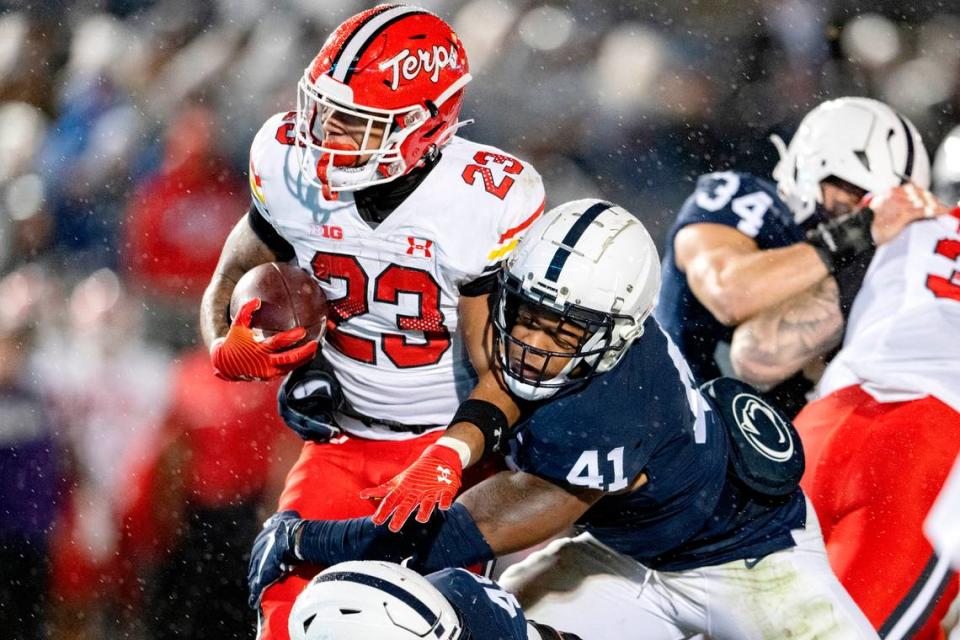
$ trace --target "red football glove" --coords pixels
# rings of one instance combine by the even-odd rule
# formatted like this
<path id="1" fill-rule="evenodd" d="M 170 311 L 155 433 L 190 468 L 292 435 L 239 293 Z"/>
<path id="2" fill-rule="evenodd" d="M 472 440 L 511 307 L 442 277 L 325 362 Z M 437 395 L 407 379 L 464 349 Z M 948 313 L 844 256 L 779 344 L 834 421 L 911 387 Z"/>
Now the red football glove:
<path id="1" fill-rule="evenodd" d="M 388 528 L 397 533 L 418 505 L 419 509 L 415 520 L 425 524 L 437 505 L 442 511 L 450 508 L 461 486 L 462 465 L 459 454 L 450 447 L 434 444 L 427 448 L 412 465 L 389 481 L 379 486 L 361 491 L 361 497 L 367 499 L 383 499 L 373 518 L 374 524 L 381 525 L 393 514 Z"/>
<path id="2" fill-rule="evenodd" d="M 302 340 L 306 333 L 305 328 L 299 327 L 278 333 L 261 341 L 256 339 L 251 328 L 252 315 L 261 305 L 260 298 L 253 298 L 244 304 L 238 312 L 226 336 L 215 341 L 211 351 L 212 363 L 217 376 L 226 380 L 265 380 L 287 373 L 312 359 L 318 347 L 318 342 L 313 340 L 301 346 L 289 350 L 290 346 Z"/>

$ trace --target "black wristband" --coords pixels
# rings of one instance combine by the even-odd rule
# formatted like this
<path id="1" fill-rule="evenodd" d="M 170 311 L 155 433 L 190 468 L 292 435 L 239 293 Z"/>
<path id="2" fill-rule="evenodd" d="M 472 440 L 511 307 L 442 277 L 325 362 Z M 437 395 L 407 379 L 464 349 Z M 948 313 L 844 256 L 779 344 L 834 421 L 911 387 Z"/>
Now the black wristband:
<path id="1" fill-rule="evenodd" d="M 856 260 L 859 255 L 875 248 L 871 230 L 874 214 L 870 208 L 864 208 L 858 211 L 836 219 L 821 223 L 806 233 L 805 241 L 812 245 L 831 274 L 835 274 L 842 269 Z"/>
<path id="2" fill-rule="evenodd" d="M 507 417 L 499 407 L 485 400 L 469 399 L 460 404 L 456 413 L 450 423 L 451 425 L 461 422 L 469 422 L 478 428 L 484 435 L 484 454 L 499 451 L 504 437 L 508 431 L 509 425 Z"/>

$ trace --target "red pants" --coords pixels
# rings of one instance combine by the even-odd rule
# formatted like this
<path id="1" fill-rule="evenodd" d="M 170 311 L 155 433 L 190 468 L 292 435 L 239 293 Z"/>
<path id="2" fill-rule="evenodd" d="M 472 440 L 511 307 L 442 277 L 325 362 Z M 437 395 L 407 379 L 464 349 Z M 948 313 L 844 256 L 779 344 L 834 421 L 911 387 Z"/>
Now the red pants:
<path id="1" fill-rule="evenodd" d="M 929 639 L 942 637 L 939 625 L 958 589 L 957 576 L 939 563 L 922 531 L 922 524 L 944 482 L 960 449 L 960 414 L 933 397 L 906 402 L 880 404 L 857 385 L 839 390 L 807 406 L 795 420 L 805 448 L 807 469 L 801 484 L 818 512 L 831 565 L 837 576 L 882 637 Z"/>
<path id="2" fill-rule="evenodd" d="M 442 436 L 443 430 L 402 441 L 378 441 L 347 436 L 333 443 L 306 443 L 298 460 L 287 476 L 285 488 L 280 498 L 278 511 L 295 510 L 305 519 L 345 519 L 373 515 L 377 505 L 373 501 L 361 499 L 359 494 L 362 489 L 376 486 L 391 479 L 415 461 L 424 449 Z M 263 640 L 289 640 L 287 621 L 293 602 L 309 581 L 322 567 L 302 565 L 295 572 L 265 589 L 261 602 L 261 634 L 257 637 Z M 480 464 L 466 471 L 463 486 L 468 486 L 491 473 L 491 466 Z"/>

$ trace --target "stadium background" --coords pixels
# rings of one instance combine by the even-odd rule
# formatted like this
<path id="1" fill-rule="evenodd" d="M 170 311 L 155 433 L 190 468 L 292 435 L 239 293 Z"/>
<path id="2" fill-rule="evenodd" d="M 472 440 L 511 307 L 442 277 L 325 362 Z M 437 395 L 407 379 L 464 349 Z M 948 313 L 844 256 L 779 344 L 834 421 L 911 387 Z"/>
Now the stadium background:
<path id="1" fill-rule="evenodd" d="M 247 150 L 253 135 L 269 114 L 294 108 L 296 81 L 330 30 L 344 18 L 374 3 L 353 0 L 215 1 L 66 0 L 55 2 L 0 2 L 0 567 L 0 628 L 27 638 L 198 638 L 204 628 L 231 639 L 248 622 L 241 579 L 244 552 L 299 445 L 272 417 L 274 386 L 221 384 L 212 377 L 196 333 L 196 307 L 223 240 L 248 205 Z M 836 0 L 602 2 L 590 1 L 423 0 L 420 4 L 449 20 L 465 41 L 473 75 L 463 114 L 476 120 L 461 135 L 504 148 L 532 161 L 545 178 L 549 202 L 600 195 L 630 208 L 661 239 L 698 174 L 733 167 L 768 175 L 777 157 L 767 135 L 790 135 L 805 111 L 826 98 L 862 94 L 887 101 L 915 121 L 931 151 L 960 118 L 960 7 L 948 1 Z M 208 608 L 202 622 L 183 613 L 199 600 Z"/>

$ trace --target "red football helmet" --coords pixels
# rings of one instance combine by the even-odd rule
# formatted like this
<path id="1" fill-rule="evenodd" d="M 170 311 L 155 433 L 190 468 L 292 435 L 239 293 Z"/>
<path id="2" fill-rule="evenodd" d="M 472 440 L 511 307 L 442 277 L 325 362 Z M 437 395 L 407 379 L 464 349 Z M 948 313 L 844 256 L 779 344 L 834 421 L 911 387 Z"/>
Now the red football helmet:
<path id="1" fill-rule="evenodd" d="M 337 27 L 308 67 L 298 86 L 297 146 L 300 153 L 301 175 L 313 185 L 320 187 L 325 198 L 334 199 L 338 192 L 356 190 L 394 180 L 412 170 L 451 139 L 459 125 L 458 117 L 463 99 L 463 87 L 471 80 L 466 55 L 459 37 L 445 21 L 423 9 L 397 4 L 384 4 L 355 15 Z M 362 132 L 360 143 L 354 139 Z"/>

